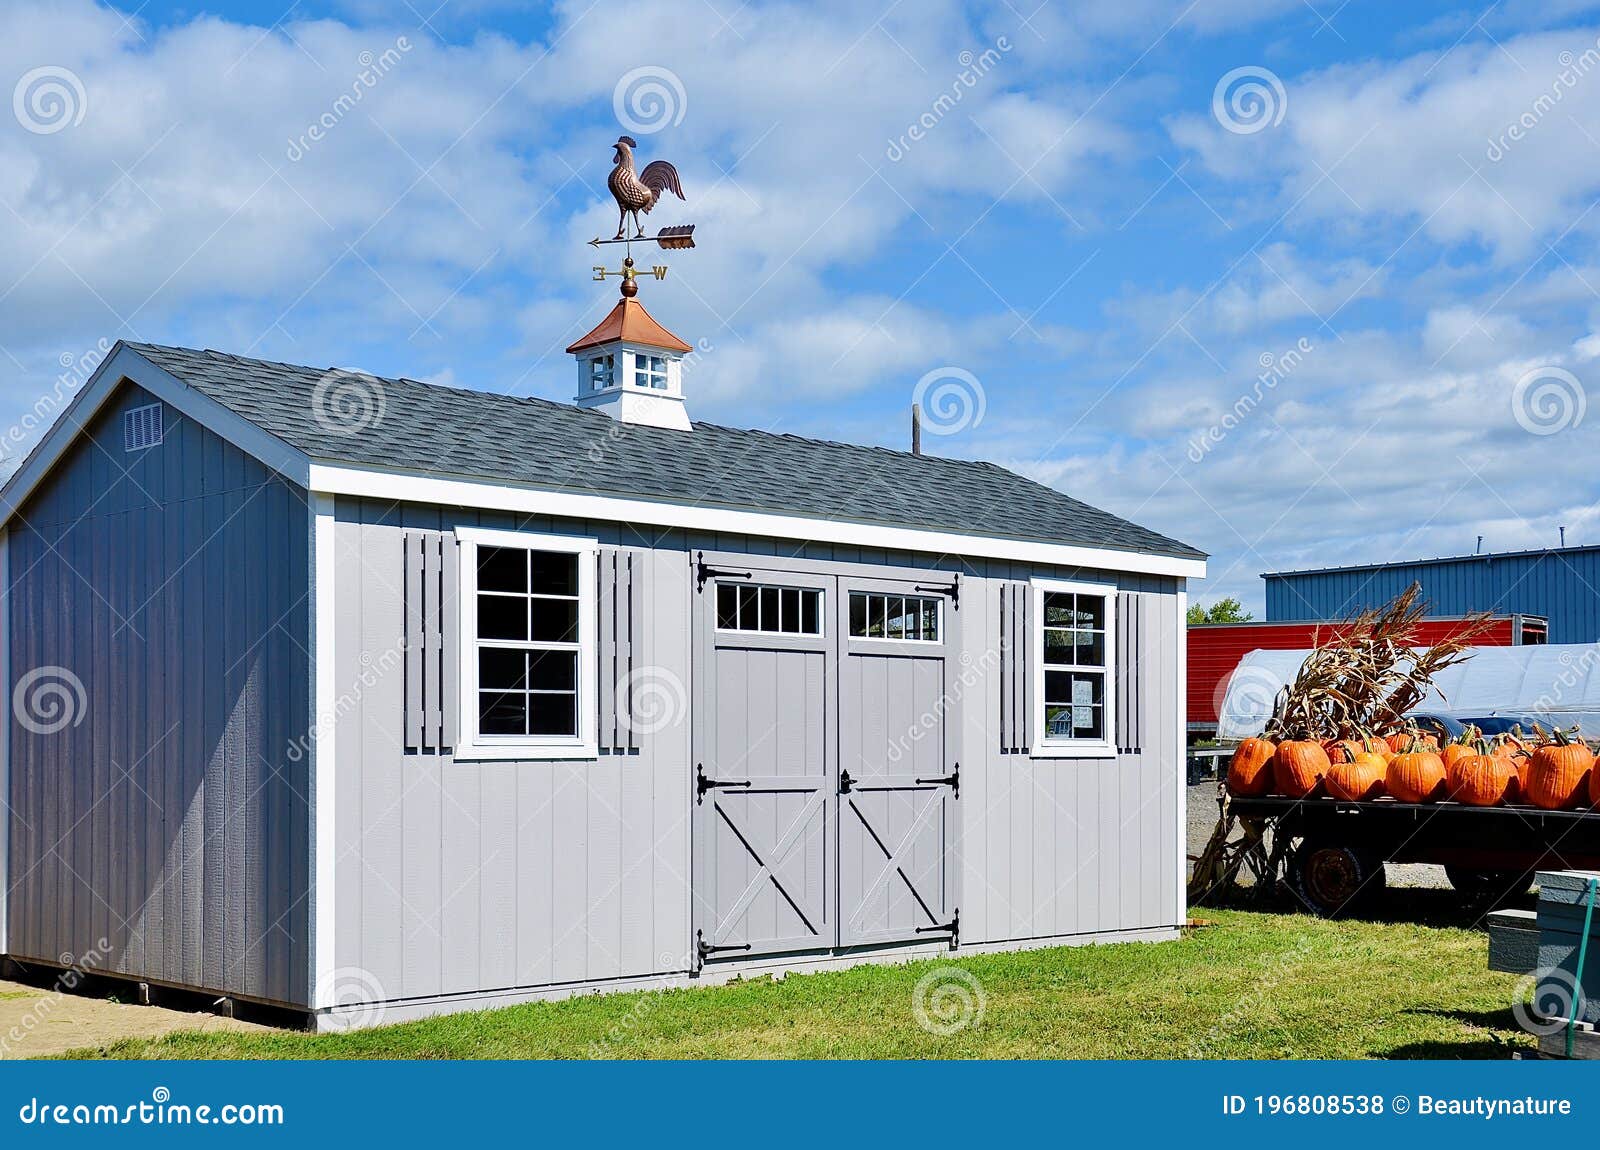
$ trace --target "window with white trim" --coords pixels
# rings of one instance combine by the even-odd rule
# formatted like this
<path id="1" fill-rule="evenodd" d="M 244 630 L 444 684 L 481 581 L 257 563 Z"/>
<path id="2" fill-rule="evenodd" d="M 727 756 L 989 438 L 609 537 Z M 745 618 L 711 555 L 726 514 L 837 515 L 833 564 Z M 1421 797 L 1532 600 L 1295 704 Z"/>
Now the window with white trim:
<path id="1" fill-rule="evenodd" d="M 1115 753 L 1113 697 L 1115 587 L 1036 579 L 1033 648 L 1034 706 L 1039 735 L 1035 742 L 1035 754 L 1102 756 Z"/>
<path id="2" fill-rule="evenodd" d="M 593 756 L 595 584 L 595 541 L 570 537 L 461 528 L 456 531 L 460 546 L 462 603 L 461 684 L 462 758 L 571 758 Z"/>
<path id="3" fill-rule="evenodd" d="M 590 385 L 592 390 L 604 390 L 612 387 L 616 384 L 615 358 L 614 354 L 597 355 L 589 361 Z"/>
<path id="4" fill-rule="evenodd" d="M 941 600 L 936 598 L 858 591 L 851 591 L 849 602 L 849 629 L 851 638 L 884 639 L 923 642 L 936 642 L 940 641 Z"/>
<path id="5" fill-rule="evenodd" d="M 776 634 L 821 635 L 822 590 L 817 589 L 755 584 L 720 583 L 717 588 L 717 626 L 719 630 Z"/>
<path id="6" fill-rule="evenodd" d="M 635 381 L 636 387 L 657 390 L 666 390 L 668 386 L 668 375 L 667 362 L 664 357 L 634 352 Z"/>

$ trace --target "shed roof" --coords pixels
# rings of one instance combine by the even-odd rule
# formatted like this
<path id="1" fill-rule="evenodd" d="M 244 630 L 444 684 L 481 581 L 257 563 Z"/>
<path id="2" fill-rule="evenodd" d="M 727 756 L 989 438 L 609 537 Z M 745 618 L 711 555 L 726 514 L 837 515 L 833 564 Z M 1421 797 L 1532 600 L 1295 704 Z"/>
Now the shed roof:
<path id="1" fill-rule="evenodd" d="M 692 432 L 620 423 L 605 414 L 560 403 L 329 369 L 282 364 L 212 351 L 129 343 L 129 350 L 316 461 L 515 483 L 583 494 L 633 497 L 935 531 L 957 532 L 1203 560 L 1201 551 L 995 465 L 698 422 Z M 329 402 L 341 386 L 365 386 L 380 415 L 355 433 L 328 416 Z"/>

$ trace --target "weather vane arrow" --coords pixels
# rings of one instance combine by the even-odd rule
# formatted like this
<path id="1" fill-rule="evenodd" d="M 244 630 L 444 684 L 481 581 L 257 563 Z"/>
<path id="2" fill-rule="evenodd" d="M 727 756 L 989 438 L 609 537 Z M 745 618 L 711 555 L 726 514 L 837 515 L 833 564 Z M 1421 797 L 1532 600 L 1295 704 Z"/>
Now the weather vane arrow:
<path id="1" fill-rule="evenodd" d="M 640 217 L 640 212 L 648 214 L 667 193 L 686 199 L 675 165 L 664 159 L 653 160 L 640 171 L 635 170 L 634 153 L 637 143 L 631 137 L 621 136 L 615 145 L 613 167 L 607 183 L 619 209 L 619 224 L 616 236 L 606 239 L 598 236 L 587 242 L 594 247 L 610 244 L 628 245 L 629 258 L 625 262 L 625 269 L 632 269 L 631 246 L 634 242 L 655 243 L 661 250 L 684 250 L 695 248 L 694 224 L 684 224 L 661 227 L 654 236 L 646 236 Z M 632 276 L 629 272 L 607 272 L 602 268 L 596 268 L 596 279 L 603 279 L 607 275 L 622 275 L 626 283 L 631 284 Z M 657 266 L 650 271 L 658 280 L 664 277 L 666 268 Z M 634 235 L 628 235 L 628 223 L 631 215 Z"/>

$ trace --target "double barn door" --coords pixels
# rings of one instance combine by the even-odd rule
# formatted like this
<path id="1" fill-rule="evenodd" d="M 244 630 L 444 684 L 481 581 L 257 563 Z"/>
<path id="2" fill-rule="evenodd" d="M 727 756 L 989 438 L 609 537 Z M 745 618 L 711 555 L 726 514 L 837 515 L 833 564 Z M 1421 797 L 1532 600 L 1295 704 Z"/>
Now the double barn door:
<path id="1" fill-rule="evenodd" d="M 699 964 L 869 945 L 952 939 L 956 930 L 954 842 L 960 771 L 951 753 L 962 684 L 953 681 L 959 616 L 953 579 L 933 572 L 894 580 L 754 565 L 750 556 L 696 557 L 695 650 L 694 927 Z"/>

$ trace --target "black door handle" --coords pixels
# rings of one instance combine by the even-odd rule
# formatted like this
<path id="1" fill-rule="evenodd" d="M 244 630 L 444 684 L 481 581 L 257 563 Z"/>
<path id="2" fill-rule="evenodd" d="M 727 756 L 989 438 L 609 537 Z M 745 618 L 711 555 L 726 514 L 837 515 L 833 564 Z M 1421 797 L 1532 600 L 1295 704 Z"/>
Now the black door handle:
<path id="1" fill-rule="evenodd" d="M 843 794 L 850 793 L 854 780 L 846 767 L 840 771 L 838 783 L 838 793 Z"/>

